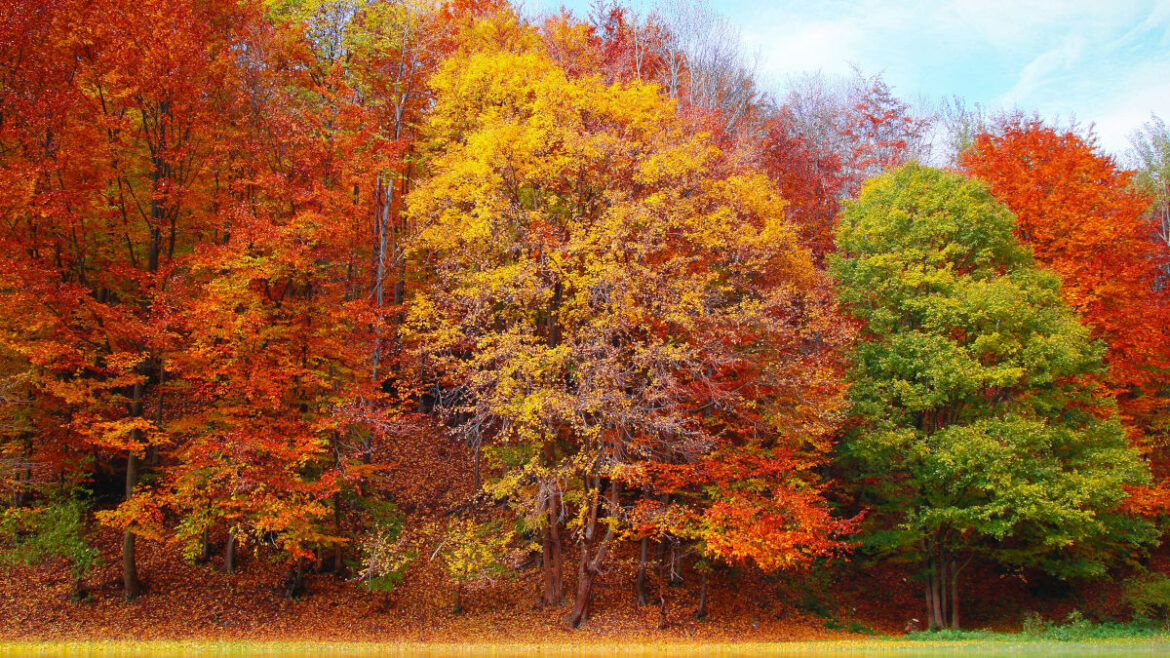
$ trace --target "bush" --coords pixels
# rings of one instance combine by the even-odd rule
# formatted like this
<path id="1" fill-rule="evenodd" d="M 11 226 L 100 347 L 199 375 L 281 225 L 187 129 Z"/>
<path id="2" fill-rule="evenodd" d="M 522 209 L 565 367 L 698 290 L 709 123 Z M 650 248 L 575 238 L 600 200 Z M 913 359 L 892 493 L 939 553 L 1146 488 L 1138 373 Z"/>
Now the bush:
<path id="1" fill-rule="evenodd" d="M 85 539 L 87 505 L 79 499 L 67 499 L 36 508 L 9 508 L 0 515 L 0 563 L 12 564 L 19 563 L 30 565 L 43 563 L 53 559 L 63 558 L 69 562 L 74 586 L 72 593 L 74 600 L 81 600 L 87 596 L 83 580 L 98 562 L 100 553 Z"/>
<path id="2" fill-rule="evenodd" d="M 1165 630 L 1170 630 L 1170 579 L 1161 574 L 1151 574 L 1144 577 L 1131 580 L 1126 584 L 1126 600 L 1137 617 L 1160 621 Z"/>
<path id="3" fill-rule="evenodd" d="M 360 577 L 368 589 L 386 594 L 391 593 L 403 579 L 408 568 L 418 554 L 404 530 L 404 521 L 402 515 L 391 505 L 385 504 L 369 509 L 374 518 L 369 530 L 359 544 L 362 555 Z"/>

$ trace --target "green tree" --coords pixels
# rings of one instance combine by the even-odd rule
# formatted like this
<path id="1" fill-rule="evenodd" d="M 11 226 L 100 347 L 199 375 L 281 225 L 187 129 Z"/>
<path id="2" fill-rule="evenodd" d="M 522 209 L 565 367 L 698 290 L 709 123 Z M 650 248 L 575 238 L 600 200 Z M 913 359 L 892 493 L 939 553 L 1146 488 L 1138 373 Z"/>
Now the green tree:
<path id="1" fill-rule="evenodd" d="M 1102 350 L 1061 299 L 1059 278 L 1035 264 L 1030 251 L 1013 238 L 1014 215 L 995 201 L 982 184 L 923 166 L 909 165 L 866 182 L 859 198 L 845 209 L 837 234 L 839 253 L 831 262 L 845 306 L 863 326 L 849 364 L 853 419 L 841 448 L 841 457 L 858 483 L 858 502 L 872 509 L 866 545 L 878 554 L 897 555 L 923 564 L 930 627 L 959 626 L 959 572 L 977 555 L 1012 566 L 1040 568 L 1062 577 L 1100 574 L 1117 549 L 1151 540 L 1152 526 L 1117 513 L 1126 496 L 1124 485 L 1148 482 L 1149 468 L 1126 442 L 1111 395 L 1097 382 L 1103 372 Z"/>

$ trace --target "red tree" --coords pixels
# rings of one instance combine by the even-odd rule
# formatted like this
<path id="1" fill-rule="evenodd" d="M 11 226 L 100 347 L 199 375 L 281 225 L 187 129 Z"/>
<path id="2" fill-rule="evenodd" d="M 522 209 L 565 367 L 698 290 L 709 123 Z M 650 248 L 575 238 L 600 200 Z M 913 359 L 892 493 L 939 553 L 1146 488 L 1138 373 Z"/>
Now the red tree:
<path id="1" fill-rule="evenodd" d="M 961 155 L 960 164 L 967 172 L 987 182 L 995 195 L 1017 215 L 1017 236 L 1032 248 L 1037 259 L 1061 275 L 1065 299 L 1108 347 L 1109 381 L 1133 440 L 1142 444 L 1163 467 L 1167 457 L 1163 435 L 1169 400 L 1165 395 L 1170 357 L 1170 306 L 1165 294 L 1153 290 L 1162 257 L 1145 215 L 1151 201 L 1132 187 L 1132 172 L 1121 169 L 1098 149 L 1092 135 L 1083 138 L 1071 131 L 1060 131 L 1043 124 L 1039 119 L 1015 116 L 1003 120 L 994 130 L 978 135 L 970 149 Z"/>

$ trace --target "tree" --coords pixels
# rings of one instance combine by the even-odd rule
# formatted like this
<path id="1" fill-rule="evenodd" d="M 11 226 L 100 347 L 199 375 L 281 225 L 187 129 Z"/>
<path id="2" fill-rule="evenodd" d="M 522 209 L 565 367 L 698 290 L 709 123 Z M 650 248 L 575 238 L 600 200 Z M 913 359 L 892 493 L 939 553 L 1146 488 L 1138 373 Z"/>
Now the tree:
<path id="1" fill-rule="evenodd" d="M 623 525 L 628 487 L 643 485 L 642 462 L 671 463 L 700 457 L 737 442 L 762 444 L 764 450 L 817 445 L 831 423 L 833 391 L 806 386 L 825 372 L 808 364 L 822 346 L 835 344 L 840 331 L 823 294 L 824 284 L 782 213 L 783 203 L 761 175 L 735 170 L 705 135 L 691 135 L 654 86 L 637 83 L 607 86 L 595 78 L 571 79 L 545 55 L 533 33 L 504 16 L 476 24 L 467 49 L 447 62 L 433 81 L 437 100 L 427 125 L 428 175 L 408 197 L 409 213 L 423 228 L 412 254 L 429 279 L 409 310 L 415 348 L 444 378 L 451 419 L 462 433 L 481 437 L 499 474 L 487 487 L 512 503 L 543 537 L 546 604 L 559 601 L 560 531 L 572 531 L 580 552 L 575 602 L 567 622 L 578 627 L 587 618 L 594 584 Z"/>
<path id="2" fill-rule="evenodd" d="M 833 247 L 834 225 L 843 201 L 858 194 L 863 181 L 890 168 L 923 158 L 928 152 L 928 134 L 933 118 L 919 116 L 910 106 L 896 97 L 880 75 L 867 76 L 855 69 L 851 78 L 836 80 L 819 75 L 809 75 L 794 81 L 777 112 L 766 121 L 759 145 L 759 163 L 791 203 L 789 211 L 802 233 L 802 240 L 820 261 Z"/>
<path id="3" fill-rule="evenodd" d="M 456 588 L 452 614 L 460 614 L 464 611 L 463 598 L 467 588 L 490 583 L 508 571 L 507 563 L 515 535 L 514 531 L 504 528 L 500 521 L 478 523 L 472 520 L 457 520 L 445 532 L 441 543 L 434 553 L 442 559 L 443 569 Z"/>
<path id="4" fill-rule="evenodd" d="M 807 135 L 803 134 L 791 107 L 784 107 L 765 124 L 765 133 L 760 146 L 760 165 L 780 190 L 788 205 L 787 213 L 801 230 L 802 243 L 808 246 L 819 259 L 832 251 L 834 228 L 841 201 L 840 193 L 843 187 L 842 154 L 820 148 Z"/>
<path id="5" fill-rule="evenodd" d="M 987 182 L 992 193 L 1018 217 L 1015 232 L 1020 241 L 1032 248 L 1037 261 L 1061 276 L 1063 298 L 1091 329 L 1091 337 L 1105 341 L 1108 370 L 1104 380 L 1118 399 L 1122 418 L 1134 442 L 1161 464 L 1168 459 L 1164 434 L 1167 414 L 1170 410 L 1166 373 L 1170 371 L 1170 305 L 1166 296 L 1156 291 L 1160 268 L 1167 254 L 1160 248 L 1146 214 L 1152 200 L 1133 186 L 1133 173 L 1119 168 L 1111 158 L 1099 152 L 1092 138 L 1045 126 L 1038 118 L 1006 117 L 990 132 L 981 133 L 959 160 L 965 171 Z"/>
<path id="6" fill-rule="evenodd" d="M 831 260 L 845 306 L 863 326 L 850 360 L 852 422 L 841 448 L 841 460 L 851 468 L 859 503 L 872 509 L 867 547 L 922 563 L 930 627 L 959 626 L 959 574 L 978 555 L 1011 565 L 1037 567 L 1059 575 L 1101 574 L 1115 548 L 1127 548 L 1151 540 L 1152 526 L 1119 513 L 1128 486 L 1148 483 L 1148 467 L 1127 444 L 1109 391 L 1095 382 L 1103 373 L 1100 347 L 1061 298 L 1059 278 L 1036 265 L 1031 254 L 1013 235 L 1014 217 L 978 182 L 914 164 L 867 181 L 858 200 L 847 206 L 838 229 L 838 255 Z"/>
<path id="7" fill-rule="evenodd" d="M 222 152 L 238 63 L 235 34 L 246 31 L 252 14 L 248 6 L 230 2 L 107 2 L 20 3 L 3 29 L 30 30 L 37 42 L 23 43 L 25 35 L 5 33 L 3 39 L 20 41 L 7 70 L 2 115 L 22 118 L 3 122 L 5 180 L 13 181 L 4 209 L 4 246 L 14 257 L 0 284 L 6 306 L 25 321 L 6 327 L 5 345 L 26 362 L 33 396 L 56 412 L 41 418 L 58 426 L 45 435 L 62 440 L 61 453 L 94 451 L 103 461 L 115 457 L 124 464 L 125 503 L 117 513 L 99 513 L 98 518 L 123 530 L 123 579 L 125 596 L 132 600 L 140 591 L 134 540 L 150 523 L 135 500 L 141 470 L 152 466 L 166 442 L 164 391 L 169 357 L 177 348 L 172 288 L 194 244 L 202 240 L 213 218 L 219 191 L 211 175 Z"/>
<path id="8" fill-rule="evenodd" d="M 1170 134 L 1164 121 L 1155 115 L 1131 136 L 1130 160 L 1137 173 L 1134 180 L 1135 186 L 1153 200 L 1147 215 L 1162 249 L 1162 271 L 1156 284 L 1158 290 L 1166 290 L 1170 285 Z"/>

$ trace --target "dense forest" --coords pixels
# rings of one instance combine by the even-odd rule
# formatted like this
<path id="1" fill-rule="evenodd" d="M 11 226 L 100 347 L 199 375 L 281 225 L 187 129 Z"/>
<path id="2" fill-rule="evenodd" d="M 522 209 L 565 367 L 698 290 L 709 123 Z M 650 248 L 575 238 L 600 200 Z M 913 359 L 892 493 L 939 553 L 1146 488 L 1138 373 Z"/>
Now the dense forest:
<path id="1" fill-rule="evenodd" d="M 0 4 L 0 567 L 13 584 L 34 572 L 55 581 L 83 618 L 95 599 L 140 600 L 165 595 L 165 568 L 144 564 L 145 550 L 184 562 L 183 596 L 197 597 L 227 577 L 263 577 L 271 599 L 312 598 L 312 581 L 371 597 L 390 618 L 410 592 L 439 592 L 448 611 L 497 605 L 575 628 L 588 624 L 605 586 L 665 625 L 680 606 L 697 619 L 715 613 L 710 602 L 770 596 L 755 584 L 800 577 L 820 582 L 901 568 L 922 628 L 961 627 L 969 588 L 1032 579 L 1094 584 L 1124 580 L 1128 614 L 1170 614 L 1170 583 L 1158 559 L 1170 496 L 1170 133 L 1153 116 L 1124 155 L 1103 152 L 1090 130 L 1018 111 L 903 102 L 879 75 L 802 76 L 778 91 L 760 84 L 731 24 L 704 3 L 672 1 L 647 11 L 601 0 L 583 17 L 564 10 L 535 18 L 503 0 L 10 0 Z M 39 592 L 12 586 L 5 595 L 21 606 Z M 522 598 L 482 596 L 521 581 Z M 118 571 L 110 588 L 93 574 Z"/>

